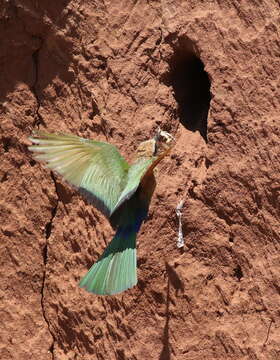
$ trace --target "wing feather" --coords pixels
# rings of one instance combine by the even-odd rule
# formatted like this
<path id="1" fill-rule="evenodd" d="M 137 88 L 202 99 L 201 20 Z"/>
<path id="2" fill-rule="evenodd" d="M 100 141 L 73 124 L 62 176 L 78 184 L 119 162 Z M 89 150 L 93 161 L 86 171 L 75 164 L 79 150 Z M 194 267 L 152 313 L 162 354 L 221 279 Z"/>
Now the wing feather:
<path id="1" fill-rule="evenodd" d="M 95 141 L 82 138 L 73 135 L 57 134 L 51 134 L 43 132 L 36 132 L 30 139 L 34 145 L 30 146 L 29 150 L 33 152 L 34 159 L 45 162 L 47 167 L 63 176 L 66 181 L 73 185 L 93 203 L 95 207 L 101 211 L 109 218 L 127 182 L 127 175 L 129 166 L 125 160 L 120 154 L 116 147 L 108 143 Z"/>

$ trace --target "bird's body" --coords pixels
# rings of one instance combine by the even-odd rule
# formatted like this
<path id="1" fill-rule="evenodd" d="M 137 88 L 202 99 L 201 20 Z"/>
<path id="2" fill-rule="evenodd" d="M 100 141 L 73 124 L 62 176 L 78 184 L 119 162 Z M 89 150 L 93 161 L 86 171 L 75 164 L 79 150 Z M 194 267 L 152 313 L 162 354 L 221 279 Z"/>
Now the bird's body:
<path id="1" fill-rule="evenodd" d="M 90 202 L 108 218 L 112 227 L 116 229 L 116 234 L 100 258 L 82 279 L 79 285 L 90 292 L 102 295 L 110 295 L 118 293 L 132 287 L 137 283 L 136 263 L 136 236 L 148 212 L 150 201 L 156 185 L 153 169 L 158 163 L 170 150 L 174 139 L 170 134 L 159 130 L 157 134 L 153 139 L 141 143 L 137 150 L 135 159 L 132 165 L 128 164 L 113 145 L 106 143 L 85 139 L 70 135 L 37 132 L 30 139 L 35 145 L 28 148 L 36 154 L 33 158 L 46 162 L 48 167 L 60 174 L 72 185 L 88 198 Z"/>

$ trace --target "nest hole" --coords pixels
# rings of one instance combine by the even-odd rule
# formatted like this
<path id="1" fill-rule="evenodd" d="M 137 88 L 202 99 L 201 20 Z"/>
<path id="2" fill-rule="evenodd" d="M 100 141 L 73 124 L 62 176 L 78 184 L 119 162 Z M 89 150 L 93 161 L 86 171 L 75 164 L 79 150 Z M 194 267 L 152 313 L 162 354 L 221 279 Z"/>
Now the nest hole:
<path id="1" fill-rule="evenodd" d="M 204 69 L 204 65 L 199 57 L 192 41 L 188 39 L 179 39 L 178 46 L 174 47 L 174 53 L 170 60 L 169 64 L 170 66 L 169 83 L 173 88 L 175 98 L 178 104 L 178 113 L 181 124 L 190 131 L 198 131 L 207 143 L 207 129 L 208 115 L 211 98 L 211 91 L 210 93 L 211 83 L 208 74 Z"/>

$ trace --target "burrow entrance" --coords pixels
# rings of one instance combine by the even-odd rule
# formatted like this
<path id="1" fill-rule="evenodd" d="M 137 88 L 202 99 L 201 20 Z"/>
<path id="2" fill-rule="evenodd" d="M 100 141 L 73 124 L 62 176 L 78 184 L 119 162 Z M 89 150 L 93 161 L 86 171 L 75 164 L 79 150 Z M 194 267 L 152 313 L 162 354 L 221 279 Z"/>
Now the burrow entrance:
<path id="1" fill-rule="evenodd" d="M 211 96 L 210 90 L 211 84 L 208 74 L 204 69 L 204 65 L 197 54 L 194 44 L 191 40 L 183 38 L 178 40 L 178 45 L 174 47 L 174 53 L 170 60 L 169 65 L 170 65 L 169 84 L 173 87 L 175 98 L 178 104 L 178 113 L 180 121 L 188 130 L 194 131 L 198 131 L 207 143 L 207 125 Z"/>

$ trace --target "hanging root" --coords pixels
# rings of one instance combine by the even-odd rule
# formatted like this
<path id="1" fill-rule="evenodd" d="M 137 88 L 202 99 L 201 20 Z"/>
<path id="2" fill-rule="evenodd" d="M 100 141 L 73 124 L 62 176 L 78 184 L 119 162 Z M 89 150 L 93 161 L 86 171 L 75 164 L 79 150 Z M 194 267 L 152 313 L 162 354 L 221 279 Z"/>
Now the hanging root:
<path id="1" fill-rule="evenodd" d="M 184 204 L 184 200 L 182 199 L 178 204 L 175 211 L 178 218 L 179 224 L 178 232 L 177 245 L 178 248 L 182 248 L 184 245 L 184 240 L 182 228 L 182 223 L 181 219 L 182 215 L 181 209 L 182 210 Z"/>

